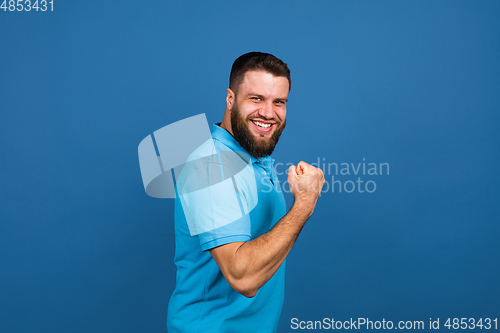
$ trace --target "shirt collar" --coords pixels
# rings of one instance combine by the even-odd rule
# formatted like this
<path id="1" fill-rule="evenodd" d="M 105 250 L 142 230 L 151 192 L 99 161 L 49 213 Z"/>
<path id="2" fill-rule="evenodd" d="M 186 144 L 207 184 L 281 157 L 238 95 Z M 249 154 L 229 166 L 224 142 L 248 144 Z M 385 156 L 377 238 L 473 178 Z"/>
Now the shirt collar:
<path id="1" fill-rule="evenodd" d="M 237 151 L 243 151 L 249 156 L 252 163 L 259 163 L 267 165 L 273 165 L 275 160 L 269 156 L 265 156 L 259 159 L 258 159 L 246 151 L 236 140 L 228 131 L 221 127 L 220 128 L 221 123 L 216 123 L 218 124 L 213 124 L 212 129 L 212 138 L 216 139 L 226 146 L 232 150 Z"/>

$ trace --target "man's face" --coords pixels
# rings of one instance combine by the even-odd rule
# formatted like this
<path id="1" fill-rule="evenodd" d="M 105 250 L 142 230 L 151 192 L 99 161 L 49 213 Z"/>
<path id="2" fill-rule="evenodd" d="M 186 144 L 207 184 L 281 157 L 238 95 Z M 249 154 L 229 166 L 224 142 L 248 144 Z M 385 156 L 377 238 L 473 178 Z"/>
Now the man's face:
<path id="1" fill-rule="evenodd" d="M 243 148 L 257 158 L 269 155 L 272 153 L 286 124 L 286 106 L 289 89 L 289 83 L 287 77 L 277 77 L 264 71 L 247 71 L 237 93 L 231 113 L 231 126 L 233 135 Z"/>

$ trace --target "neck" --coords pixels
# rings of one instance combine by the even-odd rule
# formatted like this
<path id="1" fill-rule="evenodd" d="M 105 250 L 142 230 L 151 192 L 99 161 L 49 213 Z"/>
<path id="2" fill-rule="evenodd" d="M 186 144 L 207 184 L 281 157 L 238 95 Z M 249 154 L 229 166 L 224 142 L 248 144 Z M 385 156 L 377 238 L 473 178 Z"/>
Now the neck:
<path id="1" fill-rule="evenodd" d="M 232 136 L 234 136 L 232 131 L 231 122 L 230 117 L 231 119 L 231 110 L 230 112 L 227 108 L 220 126 L 222 128 L 229 132 Z"/>

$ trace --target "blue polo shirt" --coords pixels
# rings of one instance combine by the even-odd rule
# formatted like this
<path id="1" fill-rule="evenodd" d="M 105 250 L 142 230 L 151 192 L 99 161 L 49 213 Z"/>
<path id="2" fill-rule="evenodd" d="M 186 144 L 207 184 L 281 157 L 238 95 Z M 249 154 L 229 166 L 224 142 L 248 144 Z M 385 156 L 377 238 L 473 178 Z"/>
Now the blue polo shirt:
<path id="1" fill-rule="evenodd" d="M 228 283 L 208 250 L 227 243 L 253 240 L 266 232 L 286 214 L 285 202 L 274 167 L 274 159 L 268 156 L 258 159 L 248 154 L 228 132 L 217 124 L 212 126 L 212 138 L 193 152 L 177 178 L 175 206 L 175 255 L 174 262 L 177 267 L 176 286 L 169 303 L 167 322 L 167 328 L 169 333 L 182 332 L 214 332 L 218 333 L 231 332 L 276 332 L 284 298 L 284 280 L 285 262 L 253 298 L 247 298 L 236 292 Z"/>

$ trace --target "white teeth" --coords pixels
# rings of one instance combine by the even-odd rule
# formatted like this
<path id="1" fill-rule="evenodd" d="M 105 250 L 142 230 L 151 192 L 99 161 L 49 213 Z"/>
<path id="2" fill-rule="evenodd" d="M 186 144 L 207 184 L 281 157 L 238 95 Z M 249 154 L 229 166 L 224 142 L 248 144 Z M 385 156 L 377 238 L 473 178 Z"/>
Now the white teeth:
<path id="1" fill-rule="evenodd" d="M 270 124 L 266 124 L 256 121 L 252 121 L 258 126 L 264 128 L 268 128 L 272 125 Z"/>

